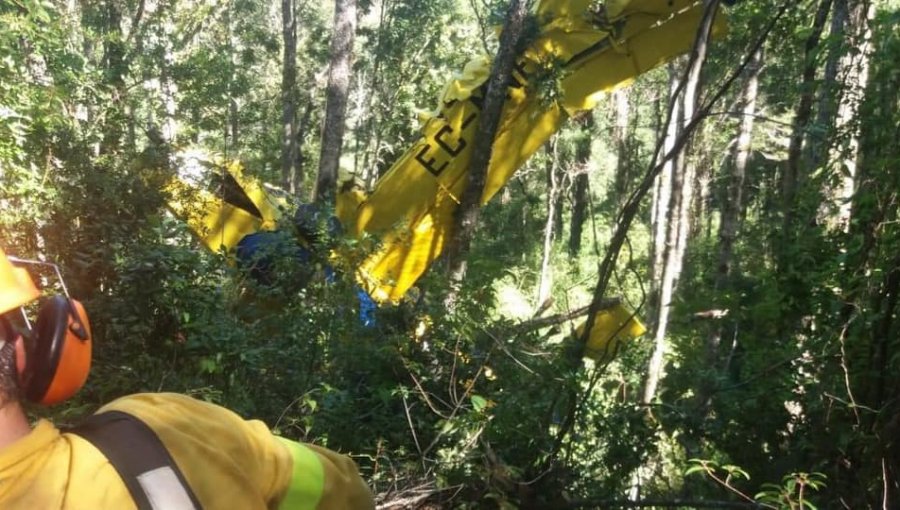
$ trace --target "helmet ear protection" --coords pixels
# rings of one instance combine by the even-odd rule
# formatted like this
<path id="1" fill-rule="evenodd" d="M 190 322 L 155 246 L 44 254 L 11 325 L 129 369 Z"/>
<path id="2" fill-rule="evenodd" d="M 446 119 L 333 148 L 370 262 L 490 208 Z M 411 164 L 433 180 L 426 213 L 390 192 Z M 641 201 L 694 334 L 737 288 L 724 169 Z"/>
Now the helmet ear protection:
<path id="1" fill-rule="evenodd" d="M 55 296 L 44 301 L 30 335 L 17 345 L 16 360 L 20 387 L 29 401 L 45 405 L 60 403 L 74 395 L 85 383 L 90 372 L 92 347 L 90 326 L 84 309 L 80 302 L 63 296 Z"/>
<path id="2" fill-rule="evenodd" d="M 85 309 L 79 301 L 70 298 L 58 268 L 52 264 L 7 257 L 12 263 L 47 265 L 53 267 L 60 280 L 65 296 L 55 296 L 42 301 L 36 322 L 30 324 L 24 310 L 20 308 L 26 329 L 23 333 L 15 331 L 6 317 L 0 318 L 0 338 L 16 344 L 16 364 L 19 386 L 24 397 L 32 402 L 44 405 L 56 404 L 73 396 L 86 382 L 91 366 L 92 338 L 90 326 Z"/>

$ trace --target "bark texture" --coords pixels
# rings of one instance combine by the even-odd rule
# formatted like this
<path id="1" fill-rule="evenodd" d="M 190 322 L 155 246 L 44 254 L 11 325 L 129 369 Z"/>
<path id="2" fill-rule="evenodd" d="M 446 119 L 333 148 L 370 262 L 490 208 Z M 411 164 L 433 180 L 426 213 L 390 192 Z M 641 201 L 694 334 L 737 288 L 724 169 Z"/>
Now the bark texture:
<path id="1" fill-rule="evenodd" d="M 535 302 L 535 310 L 539 311 L 548 308 L 544 305 L 550 297 L 552 288 L 553 276 L 551 261 L 556 228 L 556 217 L 561 208 L 559 202 L 560 189 L 563 176 L 559 173 L 558 138 L 554 136 L 546 146 L 549 156 L 549 161 L 547 165 L 547 217 L 544 228 L 542 258 L 540 270 L 538 290 Z"/>
<path id="2" fill-rule="evenodd" d="M 320 159 L 315 191 L 315 202 L 330 201 L 334 196 L 345 128 L 345 121 L 348 99 L 357 15 L 357 0 L 335 0 L 334 26 L 330 50 L 330 59 L 324 122 L 323 126 Z"/>
<path id="3" fill-rule="evenodd" d="M 721 201 L 721 209 L 718 242 L 717 264 L 715 272 L 714 288 L 717 298 L 714 311 L 720 315 L 729 313 L 726 307 L 731 286 L 734 257 L 734 245 L 736 240 L 743 209 L 743 193 L 749 156 L 751 152 L 759 78 L 762 67 L 763 55 L 761 50 L 755 53 L 751 62 L 747 69 L 747 77 L 742 93 L 742 114 L 729 172 L 724 195 Z M 720 362 L 720 348 L 724 329 L 722 323 L 716 323 L 711 328 L 706 340 L 707 365 L 714 373 L 718 369 L 723 371 L 728 369 Z M 713 391 L 714 381 L 706 381 L 698 388 L 698 400 L 701 406 L 706 407 Z"/>
<path id="4" fill-rule="evenodd" d="M 781 185 L 782 189 L 784 228 L 785 233 L 790 232 L 794 214 L 794 200 L 798 184 L 802 151 L 806 132 L 812 116 L 816 73 L 816 65 L 815 56 L 828 15 L 832 0 L 820 0 L 817 9 L 811 30 L 805 42 L 804 51 L 804 64 L 800 87 L 801 93 L 794 119 L 786 166 Z"/>
<path id="5" fill-rule="evenodd" d="M 623 88 L 615 91 L 611 96 L 614 104 L 613 135 L 613 142 L 616 152 L 617 159 L 614 186 L 614 202 L 617 207 L 621 206 L 627 198 L 628 185 L 631 179 L 630 172 L 628 127 L 629 123 L 630 111 L 628 89 Z"/>
<path id="6" fill-rule="evenodd" d="M 688 69 L 684 77 L 686 81 L 683 87 L 680 114 L 676 104 L 669 105 L 671 113 L 664 149 L 666 153 L 676 150 L 676 155 L 672 158 L 670 192 L 667 209 L 664 202 L 658 203 L 656 221 L 660 223 L 665 215 L 665 246 L 656 245 L 656 253 L 662 250 L 659 281 L 657 316 L 654 326 L 654 350 L 649 363 L 642 399 L 642 403 L 651 403 L 655 397 L 658 385 L 665 372 L 665 356 L 667 349 L 666 333 L 675 289 L 681 272 L 689 228 L 690 203 L 693 183 L 691 166 L 685 164 L 686 158 L 677 156 L 685 152 L 677 150 L 678 143 L 683 140 L 682 132 L 689 132 L 696 125 L 695 114 L 697 99 L 700 89 L 700 73 L 705 62 L 712 23 L 719 4 L 718 0 L 705 0 L 706 13 L 699 28 Z M 669 102 L 679 101 L 678 88 L 673 75 L 673 87 Z M 663 229 L 658 225 L 658 236 Z M 659 175 L 665 176 L 665 171 Z"/>
<path id="7" fill-rule="evenodd" d="M 671 201 L 673 172 L 678 158 L 674 158 L 665 162 L 655 181 L 653 191 L 651 218 L 652 241 L 651 248 L 651 286 L 654 295 L 658 295 L 661 287 L 663 271 L 667 242 L 667 220 Z M 672 112 L 672 118 L 667 126 L 660 126 L 664 131 L 663 151 L 667 153 L 672 150 L 678 131 L 681 104 L 678 98 L 674 95 L 679 87 L 679 73 L 674 64 L 669 64 L 669 100 Z M 653 304 L 659 304 L 658 299 L 654 299 Z"/>
<path id="8" fill-rule="evenodd" d="M 575 151 L 575 170 L 573 196 L 573 204 L 568 249 L 571 256 L 577 256 L 581 249 L 583 228 L 587 216 L 589 173 L 589 168 L 591 153 L 592 134 L 594 125 L 594 120 L 592 112 L 587 112 L 575 120 L 581 125 L 582 135 L 579 139 Z"/>
<path id="9" fill-rule="evenodd" d="M 528 1 L 522 0 L 513 0 L 509 6 L 497 54 L 493 63 L 478 124 L 478 133 L 473 146 L 468 181 L 455 215 L 454 228 L 455 234 L 448 251 L 451 284 L 453 288 L 447 298 L 448 304 L 453 304 L 458 286 L 465 277 L 466 267 L 465 261 L 479 219 L 480 203 L 487 171 L 490 163 L 494 140 L 516 57 L 516 48 L 521 35 L 527 10 Z"/>
<path id="10" fill-rule="evenodd" d="M 296 114 L 296 47 L 297 41 L 296 20 L 294 10 L 294 0 L 282 0 L 282 21 L 283 55 L 281 92 L 282 114 L 281 163 L 281 184 L 284 189 L 296 194 L 295 181 L 298 148 Z"/>
<path id="11" fill-rule="evenodd" d="M 838 62 L 837 76 L 841 84 L 834 123 L 839 142 L 833 150 L 830 159 L 836 166 L 840 176 L 838 185 L 826 191 L 826 197 L 830 199 L 831 207 L 829 222 L 837 229 L 847 232 L 850 224 L 852 209 L 852 200 L 856 187 L 860 162 L 860 126 L 858 121 L 860 108 L 864 99 L 869 80 L 869 63 L 872 51 L 872 37 L 871 24 L 875 13 L 874 3 L 860 1 L 847 8 L 847 23 L 843 31 L 843 51 Z M 847 2 L 841 0 L 837 3 Z"/>

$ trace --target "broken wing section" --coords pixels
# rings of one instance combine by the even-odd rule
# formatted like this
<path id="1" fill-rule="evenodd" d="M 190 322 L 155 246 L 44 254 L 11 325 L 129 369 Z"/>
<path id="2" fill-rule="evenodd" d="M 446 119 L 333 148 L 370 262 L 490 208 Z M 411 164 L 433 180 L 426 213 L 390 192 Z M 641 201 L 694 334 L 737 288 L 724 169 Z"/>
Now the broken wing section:
<path id="1" fill-rule="evenodd" d="M 169 210 L 185 222 L 197 238 L 211 251 L 217 253 L 223 251 L 231 255 L 243 237 L 253 233 L 274 230 L 285 204 L 268 193 L 259 181 L 244 174 L 241 164 L 236 161 L 214 161 L 196 156 L 179 164 L 179 174 L 169 179 L 163 188 L 169 197 L 167 204 Z"/>

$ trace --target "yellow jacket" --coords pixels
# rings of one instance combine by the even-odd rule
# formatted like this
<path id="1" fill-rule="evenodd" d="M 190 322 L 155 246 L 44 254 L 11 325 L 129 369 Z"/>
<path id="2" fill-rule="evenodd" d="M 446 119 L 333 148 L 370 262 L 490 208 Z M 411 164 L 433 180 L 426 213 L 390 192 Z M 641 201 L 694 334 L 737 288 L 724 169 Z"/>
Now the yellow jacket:
<path id="1" fill-rule="evenodd" d="M 349 458 L 313 445 L 303 445 L 274 436 L 261 421 L 246 421 L 227 409 L 177 394 L 139 394 L 117 399 L 99 411 L 118 410 L 140 418 L 157 434 L 172 456 L 204 509 L 253 510 L 257 509 L 314 510 L 374 508 L 372 495 Z M 113 467 L 95 447 L 80 437 L 60 431 L 48 421 L 41 420 L 29 435 L 0 452 L 0 509 L 47 510 L 132 510 L 136 508 L 126 487 Z"/>

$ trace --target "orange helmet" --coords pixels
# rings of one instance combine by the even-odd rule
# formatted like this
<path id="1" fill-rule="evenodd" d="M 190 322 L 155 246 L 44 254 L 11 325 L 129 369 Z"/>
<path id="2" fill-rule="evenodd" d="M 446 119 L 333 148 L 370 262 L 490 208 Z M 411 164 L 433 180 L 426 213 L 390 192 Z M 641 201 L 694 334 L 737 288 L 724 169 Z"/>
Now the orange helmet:
<path id="1" fill-rule="evenodd" d="M 27 272 L 24 268 L 14 267 L 8 259 L 1 247 L 0 249 L 0 314 L 10 311 L 38 298 L 40 294 Z"/>

